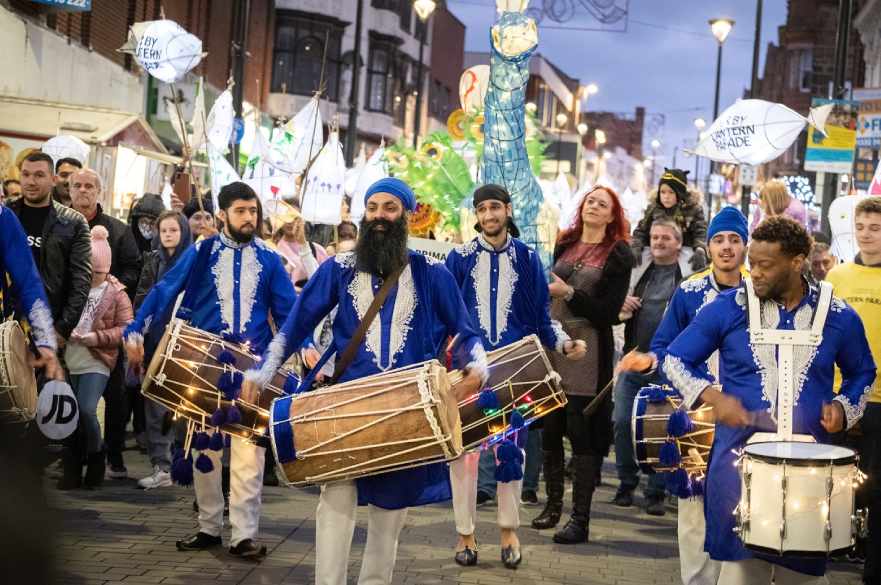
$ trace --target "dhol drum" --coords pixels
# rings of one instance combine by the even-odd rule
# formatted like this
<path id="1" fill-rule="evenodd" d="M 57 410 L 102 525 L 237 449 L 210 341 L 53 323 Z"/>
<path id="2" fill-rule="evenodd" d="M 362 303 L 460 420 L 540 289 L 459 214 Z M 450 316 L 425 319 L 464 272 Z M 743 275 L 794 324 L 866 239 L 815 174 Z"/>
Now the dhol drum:
<path id="1" fill-rule="evenodd" d="M 741 480 L 741 498 L 735 513 L 737 520 L 736 531 L 747 548 L 759 552 L 786 557 L 825 557 L 838 554 L 852 547 L 865 522 L 865 513 L 855 511 L 855 488 L 864 478 L 857 466 L 857 457 L 854 451 L 844 447 L 813 443 L 791 442 L 765 442 L 746 445 L 739 463 Z"/>
<path id="2" fill-rule="evenodd" d="M 682 400 L 671 388 L 659 386 L 649 386 L 641 389 L 634 400 L 631 424 L 632 437 L 635 456 L 642 470 L 646 472 L 669 472 L 683 467 L 690 475 L 702 475 L 706 470 L 714 435 L 715 418 L 712 407 L 705 405 L 693 410 L 682 410 Z M 661 451 L 665 444 L 675 443 L 679 451 L 680 461 L 677 465 L 661 465 Z M 671 418 L 677 411 L 681 411 L 686 415 L 689 422 L 683 425 L 688 428 L 684 433 L 672 432 Z M 678 413 L 679 420 L 684 421 L 683 415 Z"/>
<path id="3" fill-rule="evenodd" d="M 204 428 L 219 426 L 223 431 L 246 440 L 255 441 L 268 435 L 269 410 L 273 399 L 286 394 L 285 388 L 291 389 L 300 382 L 295 373 L 283 368 L 279 370 L 255 405 L 234 397 L 240 388 L 243 373 L 259 361 L 259 356 L 252 355 L 246 346 L 228 342 L 217 336 L 190 326 L 184 321 L 174 318 L 167 327 L 146 372 L 141 393 L 147 398 L 164 405 L 177 416 L 183 417 Z M 233 405 L 237 413 L 233 416 Z"/>
<path id="4" fill-rule="evenodd" d="M 35 417 L 37 403 L 37 386 L 33 368 L 28 364 L 28 356 L 30 352 L 26 338 L 19 324 L 14 321 L 0 322 L 0 423 L 30 422 Z"/>
<path id="5" fill-rule="evenodd" d="M 465 450 L 470 450 L 500 435 L 508 426 L 513 409 L 517 409 L 527 424 L 565 405 L 567 401 L 560 384 L 560 377 L 554 370 L 537 336 L 531 335 L 519 341 L 488 353 L 489 378 L 484 392 L 491 391 L 495 396 L 490 409 L 479 405 L 479 394 L 473 395 L 459 402 L 459 413 L 462 423 L 462 441 Z M 462 379 L 462 372 L 450 372 L 450 381 L 454 385 Z"/>
<path id="6" fill-rule="evenodd" d="M 440 459 L 453 459 L 461 454 L 461 425 L 446 370 L 436 360 L 323 388 L 315 391 L 279 398 L 273 402 L 270 420 L 271 441 L 278 464 L 279 477 L 289 485 L 302 485 L 354 478 L 422 465 Z"/>

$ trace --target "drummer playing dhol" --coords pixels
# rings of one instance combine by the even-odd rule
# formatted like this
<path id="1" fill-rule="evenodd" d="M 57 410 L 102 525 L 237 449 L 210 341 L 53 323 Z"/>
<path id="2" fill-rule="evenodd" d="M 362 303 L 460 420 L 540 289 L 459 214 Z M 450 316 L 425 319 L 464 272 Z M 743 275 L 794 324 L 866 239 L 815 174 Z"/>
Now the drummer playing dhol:
<path id="1" fill-rule="evenodd" d="M 35 368 L 43 368 L 46 378 L 64 380 L 64 373 L 56 357 L 56 337 L 51 313 L 41 279 L 28 244 L 24 230 L 15 214 L 0 205 L 0 283 L 0 320 L 12 313 L 14 307 L 20 307 L 28 321 L 32 338 L 38 353 L 31 357 L 31 365 Z"/>
<path id="2" fill-rule="evenodd" d="M 828 443 L 831 434 L 853 426 L 861 418 L 876 371 L 860 318 L 852 308 L 836 297 L 823 304 L 821 291 L 803 277 L 803 266 L 811 248 L 811 239 L 803 227 L 785 216 L 766 219 L 753 233 L 748 253 L 752 284 L 759 308 L 748 319 L 749 282 L 724 292 L 698 312 L 691 324 L 672 342 L 662 365 L 663 372 L 681 394 L 689 409 L 701 400 L 714 408 L 717 422 L 705 489 L 707 530 L 705 547 L 711 558 L 722 562 L 719 585 L 745 584 L 811 584 L 825 582 L 826 559 L 795 559 L 755 554 L 746 549 L 735 532 L 735 509 L 741 497 L 741 484 L 736 463 L 738 453 L 758 431 L 776 432 L 778 420 L 783 428 L 786 411 L 775 408 L 781 398 L 792 393 L 792 429 L 796 434 L 809 435 L 819 443 Z M 778 357 L 778 344 L 751 342 L 750 331 L 781 330 L 808 333 L 828 307 L 825 322 L 816 324 L 823 335 L 818 345 L 792 345 L 792 360 Z M 719 351 L 721 392 L 714 387 L 703 366 L 714 351 Z M 778 369 L 791 368 L 794 388 L 778 388 Z M 839 395 L 833 394 L 833 377 L 835 365 L 841 370 L 843 381 Z"/>
<path id="3" fill-rule="evenodd" d="M 538 254 L 518 238 L 519 231 L 514 223 L 510 193 L 503 187 L 489 183 L 474 191 L 473 204 L 478 220 L 478 236 L 448 254 L 446 264 L 460 287 L 473 324 L 480 332 L 484 347 L 493 350 L 516 342 L 532 334 L 537 334 L 544 345 L 576 360 L 585 356 L 586 344 L 581 340 L 572 341 L 557 321 L 550 320 L 548 283 Z M 454 514 L 458 539 L 454 561 L 461 565 L 470 566 L 477 564 L 477 545 L 474 535 L 475 526 L 479 451 L 464 454 L 450 464 Z M 519 526 L 519 511 L 522 483 L 522 479 L 497 483 L 498 523 L 501 533 L 501 559 L 506 568 L 516 568 L 522 559 L 516 530 Z"/>
<path id="4" fill-rule="evenodd" d="M 265 350 L 272 336 L 268 320 L 270 312 L 276 323 L 284 322 L 297 296 L 279 256 L 255 235 L 263 217 L 260 202 L 252 188 L 243 182 L 234 182 L 222 188 L 218 196 L 220 218 L 224 224 L 222 233 L 205 239 L 189 248 L 148 294 L 133 321 L 125 330 L 124 337 L 129 363 L 136 368 L 142 364 L 144 352 L 143 339 L 153 321 L 158 322 L 182 292 L 184 296 L 177 317 L 188 320 L 192 326 L 220 336 L 229 341 L 248 344 L 252 352 L 258 354 Z M 266 548 L 255 541 L 258 532 L 266 448 L 235 438 L 230 445 L 230 463 L 231 475 L 229 517 L 232 530 L 229 552 L 234 555 L 249 558 L 265 556 Z M 195 470 L 193 476 L 199 512 L 199 532 L 176 543 L 178 550 L 184 551 L 208 549 L 220 545 L 224 504 L 221 482 L 220 452 L 207 449 L 206 454 L 212 459 L 213 469 L 207 473 Z"/>
<path id="5" fill-rule="evenodd" d="M 307 340 L 318 323 L 337 306 L 331 347 L 341 356 L 385 279 L 401 271 L 349 366 L 339 375 L 339 383 L 434 359 L 439 354 L 438 331 L 456 339 L 468 362 L 466 376 L 454 391 L 460 397 L 474 394 L 486 379 L 486 356 L 478 334 L 473 328 L 457 286 L 450 272 L 439 261 L 407 249 L 408 217 L 416 208 L 415 194 L 402 180 L 385 177 L 368 188 L 365 197 L 365 213 L 354 252 L 337 254 L 333 261 L 324 262 L 304 287 L 298 302 L 264 356 L 262 369 L 247 372 L 242 397 L 254 397 L 282 363 Z M 347 481 L 322 484 L 316 515 L 316 584 L 321 585 L 345 585 L 358 504 L 368 504 L 368 535 L 359 578 L 360 584 L 391 584 L 400 532 L 405 522 L 407 508 L 450 499 L 451 494 L 446 465 L 439 463 Z"/>

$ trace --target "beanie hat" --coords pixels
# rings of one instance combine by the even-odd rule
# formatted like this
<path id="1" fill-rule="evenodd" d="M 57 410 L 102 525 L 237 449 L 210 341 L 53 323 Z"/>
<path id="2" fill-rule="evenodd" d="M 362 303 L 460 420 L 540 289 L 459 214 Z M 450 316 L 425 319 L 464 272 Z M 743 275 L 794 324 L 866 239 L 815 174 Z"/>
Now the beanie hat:
<path id="1" fill-rule="evenodd" d="M 380 193 L 386 193 L 396 197 L 400 200 L 405 210 L 412 212 L 416 210 L 416 199 L 415 195 L 409 186 L 403 181 L 397 178 L 391 177 L 385 177 L 373 183 L 366 191 L 364 200 L 365 205 L 372 195 Z"/>
<path id="2" fill-rule="evenodd" d="M 188 219 L 198 211 L 203 210 L 213 215 L 214 211 L 214 208 L 212 200 L 210 196 L 203 195 L 201 198 L 202 207 L 199 206 L 199 198 L 194 196 L 190 198 L 183 208 L 182 212 L 186 217 Z"/>
<path id="3" fill-rule="evenodd" d="M 711 240 L 715 235 L 721 232 L 732 232 L 738 234 L 745 244 L 748 239 L 748 228 L 747 219 L 740 210 L 735 207 L 728 206 L 723 208 L 717 213 L 713 217 L 709 225 L 707 235 L 707 241 Z"/>
<path id="4" fill-rule="evenodd" d="M 95 273 L 109 273 L 112 259 L 112 252 L 108 241 L 109 235 L 107 230 L 104 226 L 98 225 L 91 229 L 91 257 L 92 271 Z"/>
<path id="5" fill-rule="evenodd" d="M 665 167 L 664 172 L 660 179 L 658 189 L 660 189 L 661 185 L 667 184 L 677 195 L 678 200 L 681 202 L 687 201 L 688 177 L 687 176 L 690 171 L 678 169 L 669 169 Z"/>
<path id="6" fill-rule="evenodd" d="M 473 204 L 475 211 L 479 204 L 485 201 L 492 200 L 496 200 L 506 205 L 511 203 L 510 195 L 505 187 L 495 184 L 487 184 L 476 189 L 473 195 Z M 507 219 L 507 228 L 512 237 L 517 238 L 520 234 L 519 230 L 514 221 L 514 217 L 510 216 Z M 475 226 L 475 231 L 482 232 L 479 222 Z"/>

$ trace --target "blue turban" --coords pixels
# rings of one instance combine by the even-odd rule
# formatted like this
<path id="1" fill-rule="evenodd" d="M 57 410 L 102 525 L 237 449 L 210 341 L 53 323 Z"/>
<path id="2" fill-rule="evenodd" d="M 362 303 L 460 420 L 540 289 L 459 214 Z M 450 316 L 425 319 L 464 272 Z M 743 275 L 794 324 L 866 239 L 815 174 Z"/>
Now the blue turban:
<path id="1" fill-rule="evenodd" d="M 375 182 L 367 189 L 364 200 L 366 208 L 367 202 L 372 195 L 379 193 L 386 193 L 398 198 L 401 202 L 405 210 L 412 212 L 416 210 L 416 198 L 410 187 L 400 179 L 392 177 L 386 177 Z"/>
<path id="2" fill-rule="evenodd" d="M 733 232 L 739 235 L 745 244 L 748 239 L 748 233 L 747 220 L 740 210 L 734 207 L 729 206 L 721 209 L 712 219 L 709 225 L 707 236 L 708 241 L 712 239 L 717 233 L 724 232 Z"/>

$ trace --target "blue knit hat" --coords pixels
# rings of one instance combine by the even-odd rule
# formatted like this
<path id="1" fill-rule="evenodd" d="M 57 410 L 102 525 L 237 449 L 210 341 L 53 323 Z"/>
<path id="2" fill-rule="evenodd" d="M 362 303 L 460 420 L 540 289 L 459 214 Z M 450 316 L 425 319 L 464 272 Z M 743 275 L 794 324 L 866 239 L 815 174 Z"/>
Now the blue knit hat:
<path id="1" fill-rule="evenodd" d="M 398 198 L 406 210 L 412 212 L 416 210 L 416 198 L 413 192 L 407 184 L 398 178 L 390 177 L 385 177 L 375 182 L 367 189 L 364 200 L 366 208 L 367 202 L 372 195 L 379 193 L 386 193 Z"/>
<path id="2" fill-rule="evenodd" d="M 733 232 L 739 235 L 745 244 L 748 239 L 748 228 L 747 219 L 740 210 L 734 207 L 729 206 L 721 209 L 712 219 L 709 225 L 707 236 L 708 241 L 712 239 L 717 233 L 724 232 Z"/>

